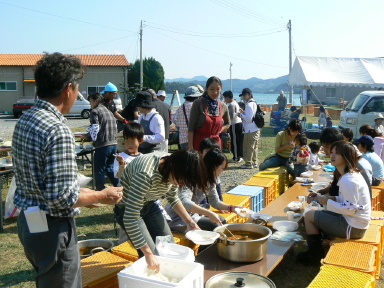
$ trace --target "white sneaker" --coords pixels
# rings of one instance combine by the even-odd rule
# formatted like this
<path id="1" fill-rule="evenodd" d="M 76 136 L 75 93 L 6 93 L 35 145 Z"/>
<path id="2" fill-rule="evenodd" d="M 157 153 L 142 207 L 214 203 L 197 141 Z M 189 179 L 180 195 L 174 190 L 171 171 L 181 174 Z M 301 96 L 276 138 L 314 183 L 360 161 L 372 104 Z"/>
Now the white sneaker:
<path id="1" fill-rule="evenodd" d="M 238 168 L 245 169 L 253 169 L 254 167 L 255 166 L 251 165 L 244 164 L 242 165 Z"/>
<path id="2" fill-rule="evenodd" d="M 240 159 L 236 162 L 240 163 L 244 161 L 243 158 L 238 158 Z"/>

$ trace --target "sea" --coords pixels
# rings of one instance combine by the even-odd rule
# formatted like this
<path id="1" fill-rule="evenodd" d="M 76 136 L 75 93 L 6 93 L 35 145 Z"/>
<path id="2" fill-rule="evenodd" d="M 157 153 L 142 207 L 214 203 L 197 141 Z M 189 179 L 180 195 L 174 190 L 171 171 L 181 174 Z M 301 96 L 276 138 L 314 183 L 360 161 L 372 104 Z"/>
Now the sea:
<path id="1" fill-rule="evenodd" d="M 254 99 L 255 99 L 258 104 L 276 104 L 277 102 L 276 100 L 279 95 L 277 94 L 253 94 Z M 296 106 L 301 106 L 300 98 L 301 94 L 293 94 L 293 105 Z M 164 102 L 170 105 L 171 103 L 172 98 L 173 94 L 167 94 L 167 97 L 166 97 Z M 180 98 L 181 104 L 183 104 L 185 100 L 184 98 L 184 94 L 179 94 Z M 178 104 L 176 98 L 175 99 L 173 105 L 174 106 L 178 106 Z M 242 100 L 238 97 L 238 96 L 234 96 L 234 98 L 238 101 Z M 288 97 L 289 99 L 289 95 L 285 95 Z"/>

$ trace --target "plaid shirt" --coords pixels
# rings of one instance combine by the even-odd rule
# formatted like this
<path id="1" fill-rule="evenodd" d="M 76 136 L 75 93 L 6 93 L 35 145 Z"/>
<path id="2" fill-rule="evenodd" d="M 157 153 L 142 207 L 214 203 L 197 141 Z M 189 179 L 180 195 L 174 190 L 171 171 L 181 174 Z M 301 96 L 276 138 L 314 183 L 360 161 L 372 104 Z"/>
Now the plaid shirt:
<path id="1" fill-rule="evenodd" d="M 93 144 L 95 148 L 98 148 L 111 145 L 117 145 L 117 141 L 115 136 L 117 133 L 117 129 L 116 120 L 110 110 L 108 110 L 104 105 L 98 105 L 97 107 L 91 110 L 90 120 L 91 124 L 95 124 L 99 126 L 99 131 L 98 131 L 96 140 L 94 140 Z"/>
<path id="2" fill-rule="evenodd" d="M 179 129 L 179 144 L 188 143 L 188 127 L 186 122 L 184 113 L 183 109 L 183 105 L 185 106 L 185 111 L 189 122 L 190 113 L 193 103 L 193 102 L 186 101 L 186 102 L 180 106 L 179 107 L 176 113 L 177 114 L 177 118 L 175 122 L 175 124 Z"/>
<path id="3" fill-rule="evenodd" d="M 33 107 L 24 113 L 18 121 L 14 130 L 12 145 L 14 169 L 15 173 L 17 187 L 15 192 L 14 201 L 15 206 L 23 210 L 33 206 L 39 206 L 39 208 L 54 217 L 71 217 L 80 213 L 79 208 L 70 208 L 77 202 L 79 194 L 79 187 L 77 179 L 77 168 L 75 147 L 75 143 L 73 135 L 69 128 L 63 123 L 65 119 L 61 113 L 51 104 L 39 98 Z"/>

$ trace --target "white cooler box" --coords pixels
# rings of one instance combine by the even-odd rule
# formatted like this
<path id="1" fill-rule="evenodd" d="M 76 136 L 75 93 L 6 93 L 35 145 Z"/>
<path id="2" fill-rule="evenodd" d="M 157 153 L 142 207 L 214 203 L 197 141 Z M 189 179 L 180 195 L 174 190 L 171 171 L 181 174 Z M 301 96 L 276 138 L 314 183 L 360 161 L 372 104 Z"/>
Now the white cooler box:
<path id="1" fill-rule="evenodd" d="M 157 256 L 156 256 L 160 264 L 160 273 L 169 278 L 177 278 L 182 280 L 178 283 L 171 283 L 149 278 L 144 275 L 147 270 L 147 264 L 144 257 L 141 258 L 128 267 L 120 271 L 117 275 L 118 276 L 119 288 L 155 288 L 159 287 L 162 288 L 169 287 L 192 288 L 204 288 L 204 267 L 202 264 Z"/>

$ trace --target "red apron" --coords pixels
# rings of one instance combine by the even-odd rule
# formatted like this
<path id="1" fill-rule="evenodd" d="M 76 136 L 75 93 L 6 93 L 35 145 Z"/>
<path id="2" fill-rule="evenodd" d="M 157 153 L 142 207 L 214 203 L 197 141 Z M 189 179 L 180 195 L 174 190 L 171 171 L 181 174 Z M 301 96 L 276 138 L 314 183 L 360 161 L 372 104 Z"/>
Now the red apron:
<path id="1" fill-rule="evenodd" d="M 204 125 L 200 128 L 196 128 L 194 134 L 193 142 L 193 146 L 196 151 L 199 151 L 199 146 L 203 139 L 208 138 L 214 138 L 219 144 L 221 148 L 221 140 L 219 136 L 220 133 L 223 126 L 222 109 L 222 104 L 219 100 L 218 102 L 219 110 L 219 115 L 217 116 L 213 115 L 209 115 L 208 112 L 206 101 L 202 98 L 202 102 L 204 110 L 206 117 Z"/>

